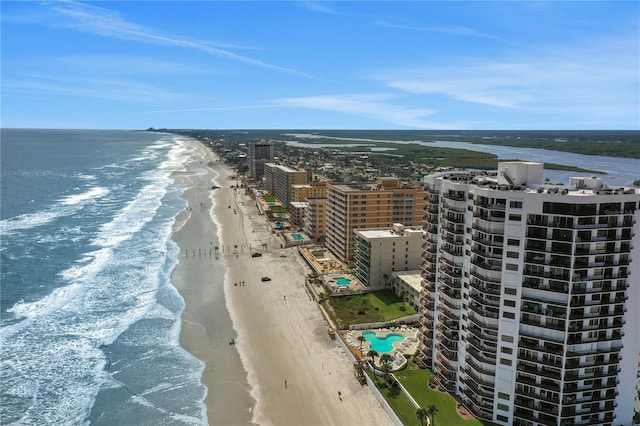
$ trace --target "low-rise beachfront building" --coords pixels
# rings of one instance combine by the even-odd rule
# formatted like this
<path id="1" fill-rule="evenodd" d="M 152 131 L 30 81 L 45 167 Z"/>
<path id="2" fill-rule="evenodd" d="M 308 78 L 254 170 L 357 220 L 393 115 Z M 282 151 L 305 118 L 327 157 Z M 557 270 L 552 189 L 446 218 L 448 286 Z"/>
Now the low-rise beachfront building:
<path id="1" fill-rule="evenodd" d="M 395 223 L 392 228 L 374 229 L 358 229 L 354 231 L 354 275 L 366 286 L 372 290 L 376 290 L 391 287 L 391 276 L 394 271 L 406 271 L 420 269 L 422 261 L 422 246 L 424 231 L 422 227 L 408 228 L 401 224 Z"/>
<path id="2" fill-rule="evenodd" d="M 326 236 L 327 202 L 327 198 L 308 198 L 304 201 L 307 203 L 307 207 L 305 211 L 303 231 L 306 235 L 318 242 L 323 241 Z"/>
<path id="3" fill-rule="evenodd" d="M 422 289 L 422 274 L 420 269 L 415 270 L 401 271 L 394 271 L 391 275 L 391 283 L 395 294 L 403 299 L 407 303 L 411 305 L 416 311 L 419 311 L 420 301 L 420 296 Z"/>
<path id="4" fill-rule="evenodd" d="M 327 227 L 326 246 L 342 263 L 353 266 L 354 244 L 354 229 L 370 229 L 391 228 L 394 223 L 403 223 L 406 227 L 423 226 L 424 221 L 423 214 L 425 193 L 423 188 L 413 188 L 405 186 L 396 178 L 381 178 L 375 183 L 367 183 L 331 184 L 327 185 Z"/>
<path id="5" fill-rule="evenodd" d="M 304 222 L 304 218 L 306 210 L 308 207 L 308 203 L 304 202 L 289 202 L 289 208 L 290 220 L 292 224 L 297 226 L 300 229 L 302 229 Z"/>
<path id="6" fill-rule="evenodd" d="M 292 201 L 293 187 L 295 185 L 308 184 L 310 177 L 310 172 L 306 170 L 296 170 L 289 167 L 273 163 L 266 163 L 264 167 L 265 171 L 265 188 L 281 202 L 283 206 L 288 208 L 291 201 Z"/>
<path id="7" fill-rule="evenodd" d="M 420 358 L 434 370 L 434 376 L 442 387 L 459 398 L 467 409 L 479 418 L 502 425 L 632 425 L 640 345 L 640 230 L 640 189 L 609 187 L 599 178 L 571 178 L 567 186 L 543 182 L 543 164 L 527 162 L 501 162 L 496 172 L 446 172 L 424 177 L 427 196 L 423 274 L 420 315 L 421 329 Z"/>

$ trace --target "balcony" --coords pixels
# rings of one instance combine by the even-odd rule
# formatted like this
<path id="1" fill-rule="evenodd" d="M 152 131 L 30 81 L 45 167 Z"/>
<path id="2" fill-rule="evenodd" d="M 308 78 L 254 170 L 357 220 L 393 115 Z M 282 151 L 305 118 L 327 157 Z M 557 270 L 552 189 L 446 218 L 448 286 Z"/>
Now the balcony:
<path id="1" fill-rule="evenodd" d="M 531 349 L 541 353 L 545 353 L 553 355 L 563 355 L 563 345 L 559 344 L 549 343 L 545 342 L 541 344 L 538 341 L 536 337 L 530 338 L 524 337 L 520 339 L 519 347 L 527 349 Z"/>
<path id="2" fill-rule="evenodd" d="M 462 305 L 462 301 L 459 299 L 453 299 L 447 296 L 443 293 L 439 297 L 438 302 L 446 306 L 449 310 L 453 311 L 453 313 L 458 314 Z"/>
<path id="3" fill-rule="evenodd" d="M 480 269 L 474 266 L 471 270 L 471 276 L 481 281 L 498 285 L 501 283 L 500 279 L 501 271 L 487 271 L 483 269 Z"/>
<path id="4" fill-rule="evenodd" d="M 481 328 L 486 329 L 492 330 L 497 332 L 498 328 L 498 318 L 490 318 L 483 316 L 477 315 L 474 311 L 470 311 L 468 317 L 474 325 Z"/>
<path id="5" fill-rule="evenodd" d="M 481 352 L 473 346 L 470 345 L 466 348 L 468 356 L 472 357 L 478 361 L 478 362 L 483 363 L 489 364 L 495 366 L 496 361 L 495 357 L 488 357 L 485 353 Z"/>
<path id="6" fill-rule="evenodd" d="M 457 372 L 457 367 L 451 365 L 450 360 L 441 355 L 439 352 L 436 358 L 436 366 L 441 366 L 440 371 L 441 369 L 442 374 L 450 380 L 454 380 Z"/>
<path id="7" fill-rule="evenodd" d="M 619 372 L 619 368 L 612 366 L 611 368 L 607 367 L 591 367 L 585 368 L 583 373 L 578 373 L 580 372 L 576 370 L 570 371 L 565 373 L 564 378 L 565 383 L 574 381 L 578 381 L 588 379 L 601 379 L 611 377 L 615 378 Z"/>
<path id="8" fill-rule="evenodd" d="M 563 390 L 563 394 L 570 394 L 591 391 L 598 391 L 604 389 L 610 389 L 615 391 L 615 389 L 619 381 L 615 378 L 607 379 L 603 384 L 600 380 L 596 380 L 592 383 L 587 384 L 587 383 L 581 385 L 575 382 L 569 382 L 564 385 Z"/>
<path id="9" fill-rule="evenodd" d="M 523 409 L 518 406 L 514 412 L 514 425 L 524 425 L 535 424 L 539 426 L 557 426 L 557 419 L 555 416 L 541 412 L 539 412 L 536 416 L 531 409 Z"/>
<path id="10" fill-rule="evenodd" d="M 535 390 L 528 386 L 524 386 L 517 383 L 515 391 L 517 397 L 526 397 L 521 399 L 527 401 L 531 398 L 546 402 L 548 406 L 549 404 L 558 405 L 559 403 L 559 394 L 552 392 L 546 392 L 543 394 L 539 394 L 535 392 Z"/>
<path id="11" fill-rule="evenodd" d="M 498 239 L 485 237 L 484 234 L 478 232 L 474 232 L 472 235 L 472 241 L 486 246 L 501 247 L 503 246 L 503 242 L 502 238 Z"/>
<path id="12" fill-rule="evenodd" d="M 437 281 L 443 286 L 447 286 L 450 290 L 460 290 L 462 286 L 460 277 L 451 275 L 446 272 L 442 269 L 441 270 L 442 273 Z"/>
<path id="13" fill-rule="evenodd" d="M 485 387 L 480 385 L 474 380 L 462 377 L 461 380 L 462 383 L 473 392 L 474 396 L 478 396 L 486 398 L 493 398 L 493 389 L 485 389 Z M 473 374 L 468 374 L 469 378 Z"/>
<path id="14" fill-rule="evenodd" d="M 481 352 L 485 352 L 488 354 L 485 358 L 495 358 L 497 351 L 497 346 L 494 344 L 490 344 L 493 342 L 487 341 L 482 341 L 476 337 L 470 336 L 468 339 L 468 343 L 476 347 L 477 350 Z"/>
<path id="15" fill-rule="evenodd" d="M 500 286 L 493 283 L 482 280 L 472 274 L 472 278 L 470 284 L 471 288 L 474 289 L 483 294 L 500 295 Z"/>
<path id="16" fill-rule="evenodd" d="M 484 307 L 500 307 L 500 297 L 495 297 L 487 296 L 481 293 L 472 292 L 470 296 L 472 300 L 478 303 Z"/>
<path id="17" fill-rule="evenodd" d="M 502 262 L 500 261 L 490 259 L 486 259 L 482 257 L 478 256 L 473 256 L 471 263 L 476 266 L 483 269 L 494 271 L 502 271 Z"/>
<path id="18" fill-rule="evenodd" d="M 545 317 L 541 317 L 540 315 L 534 315 L 523 313 L 521 315 L 521 324 L 525 324 L 548 329 L 552 329 L 561 331 L 565 330 L 565 320 L 549 320 Z"/>
<path id="19" fill-rule="evenodd" d="M 491 234 L 501 236 L 504 234 L 504 223 L 500 222 L 489 222 L 479 219 L 474 221 L 472 225 L 472 229 L 488 234 Z"/>
<path id="20" fill-rule="evenodd" d="M 620 358 L 618 354 L 611 354 L 608 358 L 603 355 L 595 358 L 595 360 L 587 362 L 587 361 L 583 359 L 579 359 L 571 358 L 567 359 L 565 367 L 567 371 L 569 370 L 576 369 L 610 365 L 615 365 L 617 366 L 620 361 Z"/>
<path id="21" fill-rule="evenodd" d="M 446 320 L 455 321 L 457 322 L 459 319 L 459 315 L 456 314 L 447 309 L 440 306 L 437 310 L 440 315 L 438 315 L 438 317 L 439 321 L 441 317 L 444 317 Z"/>
<path id="22" fill-rule="evenodd" d="M 499 311 L 495 309 L 489 308 L 485 308 L 481 305 L 473 301 L 469 304 L 470 309 L 474 312 L 482 317 L 485 317 L 494 319 L 498 319 L 499 317 Z"/>
<path id="23" fill-rule="evenodd" d="M 518 371 L 516 377 L 516 385 L 521 384 L 539 388 L 558 393 L 560 392 L 560 380 L 556 381 L 552 379 L 543 378 L 538 382 L 535 377 L 531 377 L 526 373 Z"/>
<path id="24" fill-rule="evenodd" d="M 486 341 L 491 346 L 495 346 L 498 339 L 498 332 L 489 329 L 477 327 L 475 324 L 468 327 L 467 329 L 472 336 L 481 341 Z"/>
<path id="25" fill-rule="evenodd" d="M 517 371 L 522 371 L 534 375 L 546 377 L 555 380 L 561 380 L 561 373 L 560 369 L 551 368 L 543 364 L 544 365 L 535 366 L 525 361 L 518 361 Z"/>

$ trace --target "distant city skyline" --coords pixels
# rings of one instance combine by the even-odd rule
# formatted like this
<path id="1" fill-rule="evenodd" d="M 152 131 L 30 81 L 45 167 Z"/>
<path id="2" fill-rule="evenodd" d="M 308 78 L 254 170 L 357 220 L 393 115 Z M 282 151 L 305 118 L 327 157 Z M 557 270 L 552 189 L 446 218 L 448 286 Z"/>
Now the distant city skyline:
<path id="1" fill-rule="evenodd" d="M 262 1 L 22 2 L 2 1 L 1 28 L 2 42 L 1 127 L 128 129 L 155 128 L 242 129 L 533 129 L 640 129 L 640 4 L 636 1 L 500 1 L 496 2 L 348 1 Z"/>

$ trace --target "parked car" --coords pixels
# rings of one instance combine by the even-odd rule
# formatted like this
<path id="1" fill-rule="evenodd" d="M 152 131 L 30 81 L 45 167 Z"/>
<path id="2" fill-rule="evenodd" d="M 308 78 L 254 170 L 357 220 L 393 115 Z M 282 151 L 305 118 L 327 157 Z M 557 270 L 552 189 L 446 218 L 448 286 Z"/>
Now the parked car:
<path id="1" fill-rule="evenodd" d="M 255 258 L 256 257 L 261 257 L 262 255 L 261 253 L 257 252 L 253 253 L 250 255 Z"/>

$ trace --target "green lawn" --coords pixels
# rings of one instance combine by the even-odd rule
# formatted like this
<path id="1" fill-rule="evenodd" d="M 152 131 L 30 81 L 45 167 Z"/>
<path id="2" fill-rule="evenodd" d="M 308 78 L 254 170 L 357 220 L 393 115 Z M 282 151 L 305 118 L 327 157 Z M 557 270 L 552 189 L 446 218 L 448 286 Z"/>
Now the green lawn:
<path id="1" fill-rule="evenodd" d="M 460 418 L 456 411 L 456 401 L 448 394 L 430 389 L 428 385 L 428 381 L 432 375 L 431 371 L 427 369 L 411 369 L 414 364 L 410 362 L 405 369 L 395 373 L 395 375 L 420 406 L 426 409 L 429 405 L 434 404 L 438 407 L 438 412 L 435 417 L 435 425 L 458 426 L 482 426 L 486 424 L 477 419 L 469 420 L 464 420 Z M 406 378 L 399 378 L 402 376 Z"/>
<path id="2" fill-rule="evenodd" d="M 438 409 L 435 419 L 435 425 L 440 426 L 490 426 L 491 423 L 481 421 L 477 419 L 465 420 L 459 417 L 456 411 L 456 401 L 448 394 L 431 390 L 428 385 L 428 381 L 433 373 L 427 369 L 410 369 L 414 364 L 410 361 L 406 368 L 393 374 L 424 410 L 433 403 Z M 421 426 L 415 414 L 416 408 L 399 387 L 390 389 L 385 386 L 381 387 L 382 377 L 377 377 L 368 369 L 367 374 L 378 383 L 378 388 L 394 411 L 406 426 Z"/>
<path id="3" fill-rule="evenodd" d="M 421 426 L 420 422 L 415 415 L 416 409 L 413 404 L 400 389 L 398 386 L 390 389 L 385 386 L 382 387 L 378 386 L 378 388 L 394 411 L 402 421 L 405 426 Z M 377 378 L 371 373 L 370 375 L 374 381 Z M 381 385 L 382 383 L 382 378 L 377 377 Z"/>
<path id="4" fill-rule="evenodd" d="M 345 328 L 352 324 L 357 324 L 375 322 L 390 322 L 403 316 L 415 314 L 416 312 L 413 308 L 390 290 L 379 291 L 360 295 L 337 297 L 332 297 L 323 302 L 332 306 L 328 311 L 333 313 L 336 321 L 340 328 Z"/>

